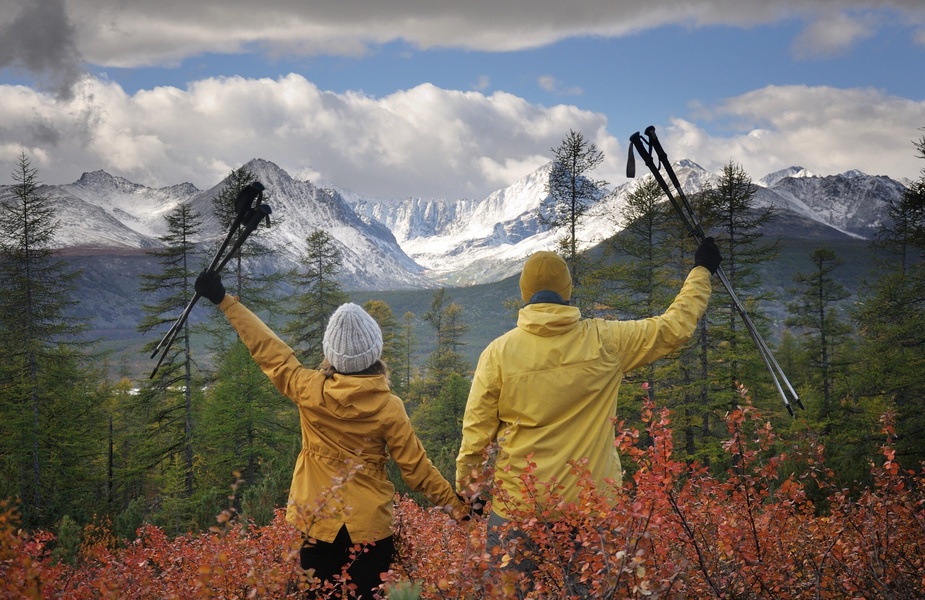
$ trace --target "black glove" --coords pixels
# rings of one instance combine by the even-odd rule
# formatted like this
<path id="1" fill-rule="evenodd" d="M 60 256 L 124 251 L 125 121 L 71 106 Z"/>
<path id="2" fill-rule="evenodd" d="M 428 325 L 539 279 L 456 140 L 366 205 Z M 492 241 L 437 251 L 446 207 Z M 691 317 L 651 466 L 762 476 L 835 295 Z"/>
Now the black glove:
<path id="1" fill-rule="evenodd" d="M 703 266 L 707 268 L 711 274 L 715 274 L 719 266 L 722 261 L 722 257 L 713 237 L 706 237 L 700 244 L 695 253 L 695 257 L 694 262 L 695 266 Z"/>
<path id="2" fill-rule="evenodd" d="M 195 282 L 194 287 L 195 291 L 215 304 L 219 304 L 225 297 L 226 291 L 218 272 L 204 271 L 199 274 Z"/>

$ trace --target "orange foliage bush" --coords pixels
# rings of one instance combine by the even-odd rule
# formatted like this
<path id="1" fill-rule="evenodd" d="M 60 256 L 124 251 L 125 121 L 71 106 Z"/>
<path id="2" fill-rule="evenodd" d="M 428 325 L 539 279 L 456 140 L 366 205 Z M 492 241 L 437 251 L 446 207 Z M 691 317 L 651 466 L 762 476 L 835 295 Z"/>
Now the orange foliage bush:
<path id="1" fill-rule="evenodd" d="M 526 598 L 925 598 L 925 472 L 902 472 L 893 458 L 891 418 L 885 416 L 882 458 L 870 461 L 875 484 L 855 496 L 834 487 L 817 445 L 781 453 L 774 431 L 748 405 L 726 417 L 730 434 L 726 447 L 734 467 L 720 475 L 674 459 L 668 411 L 643 408 L 650 444 L 641 445 L 638 431 L 622 431 L 617 444 L 626 460 L 636 462 L 636 474 L 622 487 L 596 491 L 579 462 L 571 465 L 581 482 L 581 501 L 552 514 L 516 514 L 514 521 L 533 543 L 523 551 L 539 566 L 531 581 L 517 581 L 515 571 L 498 567 L 516 561 L 521 554 L 490 556 L 485 552 L 485 523 L 480 518 L 459 526 L 438 508 L 425 509 L 407 499 L 397 498 L 395 528 L 399 556 L 387 576 L 388 585 L 412 581 L 420 586 L 420 598 L 511 598 L 519 586 Z M 312 583 L 296 565 L 300 536 L 285 520 L 281 509 L 270 525 L 258 528 L 232 520 L 211 532 L 168 538 L 158 527 L 142 526 L 135 539 L 120 546 L 102 531 L 89 532 L 74 566 L 52 561 L 53 536 L 45 532 L 26 534 L 16 529 L 14 508 L 6 503 L 0 505 L 0 594 L 8 598 L 300 598 Z M 556 495 L 556 482 L 536 482 L 527 466 L 522 493 L 527 497 L 541 489 Z M 828 495 L 824 511 L 813 504 L 806 491 L 810 483 Z M 781 473 L 784 460 L 802 469 L 792 476 Z M 329 590 L 324 597 L 346 598 L 344 590 Z"/>

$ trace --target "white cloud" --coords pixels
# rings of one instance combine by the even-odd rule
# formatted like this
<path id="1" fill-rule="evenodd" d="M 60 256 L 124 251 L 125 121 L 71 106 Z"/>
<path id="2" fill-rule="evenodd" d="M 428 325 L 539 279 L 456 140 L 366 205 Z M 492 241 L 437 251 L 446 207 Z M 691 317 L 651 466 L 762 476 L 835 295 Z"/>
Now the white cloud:
<path id="1" fill-rule="evenodd" d="M 558 83 L 554 77 L 550 75 L 543 75 L 538 78 L 537 82 L 541 89 L 551 92 L 556 91 L 558 87 Z"/>
<path id="2" fill-rule="evenodd" d="M 895 97 L 874 89 L 842 89 L 800 86 L 771 86 L 729 99 L 711 111 L 710 120 L 699 124 L 681 119 L 674 120 L 661 140 L 673 159 L 688 157 L 712 172 L 731 161 L 741 164 L 754 179 L 790 166 L 799 165 L 821 175 L 835 174 L 856 168 L 872 175 L 887 175 L 895 178 L 914 177 L 921 167 L 921 161 L 915 157 L 911 141 L 921 136 L 920 127 L 925 126 L 925 102 Z M 719 135 L 710 132 L 731 130 L 733 134 Z"/>
<path id="3" fill-rule="evenodd" d="M 183 90 L 165 86 L 129 95 L 114 83 L 88 79 L 77 86 L 72 99 L 61 99 L 20 86 L 0 86 L 0 128 L 6 141 L 0 145 L 1 181 L 6 179 L 20 151 L 30 154 L 43 182 L 70 183 L 83 172 L 101 169 L 145 185 L 162 186 L 189 181 L 204 189 L 216 184 L 232 169 L 255 157 L 269 159 L 295 175 L 307 175 L 368 195 L 383 197 L 467 197 L 480 199 L 526 175 L 546 163 L 569 129 L 581 130 L 606 155 L 597 177 L 621 184 L 626 150 L 607 129 L 605 116 L 562 104 L 544 108 L 511 94 L 448 91 L 426 83 L 379 99 L 354 92 L 340 94 L 324 91 L 298 74 L 276 79 L 204 79 Z M 696 116 L 675 119 L 659 133 L 671 159 L 689 158 L 714 172 L 730 161 L 741 164 L 755 179 L 794 164 L 819 174 L 834 174 L 853 169 L 895 177 L 916 177 L 921 167 L 911 144 L 925 124 L 925 102 L 894 97 L 878 90 L 774 85 L 731 98 L 716 106 L 698 106 Z"/>
<path id="4" fill-rule="evenodd" d="M 165 86 L 128 95 L 117 84 L 89 78 L 78 85 L 72 98 L 64 101 L 20 86 L 0 86 L 0 129 L 8 139 L 22 140 L 15 148 L 0 147 L 0 160 L 11 161 L 22 147 L 31 153 L 42 151 L 44 158 L 37 162 L 43 182 L 66 183 L 76 180 L 82 171 L 101 169 L 145 185 L 160 186 L 189 181 L 202 188 L 212 187 L 232 169 L 257 156 L 275 162 L 291 173 L 312 173 L 339 186 L 379 197 L 425 196 L 482 197 L 521 178 L 549 160 L 547 149 L 557 145 L 569 128 L 602 133 L 605 117 L 567 105 L 541 107 L 510 94 L 449 91 L 425 84 L 378 99 L 355 92 L 340 94 L 323 91 L 301 76 L 294 74 L 278 79 L 211 78 L 195 82 L 186 90 Z"/>
<path id="5" fill-rule="evenodd" d="M 258 5 L 248 0 L 136 0 L 49 0 L 64 15 L 76 34 L 62 39 L 68 43 L 75 39 L 78 51 L 87 61 L 100 66 L 172 65 L 183 58 L 205 52 L 236 53 L 258 50 L 272 54 L 326 54 L 361 55 L 371 46 L 401 39 L 420 48 L 447 47 L 488 51 L 506 51 L 540 47 L 568 37 L 589 35 L 618 36 L 666 24 L 747 26 L 792 18 L 813 18 L 816 14 L 870 10 L 870 0 L 808 0 L 798 3 L 788 0 L 692 0 L 682 3 L 671 0 L 583 0 L 580 10 L 559 0 L 516 0 L 478 4 L 438 2 L 359 0 L 266 0 Z M 898 10 L 906 23 L 925 23 L 925 5 L 919 0 L 879 0 L 876 8 Z M 19 13 L 15 10 L 0 14 L 0 28 Z"/>
<path id="6" fill-rule="evenodd" d="M 576 86 L 568 87 L 564 87 L 561 82 L 551 75 L 543 75 L 537 78 L 537 83 L 539 87 L 545 91 L 561 96 L 573 96 L 580 95 L 584 92 L 580 87 Z"/>
<path id="7" fill-rule="evenodd" d="M 474 85 L 473 84 L 473 89 L 480 91 L 483 91 L 487 89 L 491 86 L 491 81 L 488 76 L 482 75 L 478 79 Z"/>
<path id="8" fill-rule="evenodd" d="M 850 16 L 844 13 L 827 15 L 815 21 L 794 41 L 793 48 L 794 55 L 799 58 L 827 58 L 841 54 L 859 41 L 873 36 L 878 24 L 876 18 L 869 14 L 858 16 Z"/>

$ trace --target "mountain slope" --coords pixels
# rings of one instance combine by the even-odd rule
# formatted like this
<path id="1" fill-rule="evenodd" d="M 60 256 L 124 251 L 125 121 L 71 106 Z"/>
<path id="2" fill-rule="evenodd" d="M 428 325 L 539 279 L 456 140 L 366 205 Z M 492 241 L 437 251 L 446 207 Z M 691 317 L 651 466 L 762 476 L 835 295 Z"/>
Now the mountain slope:
<path id="1" fill-rule="evenodd" d="M 84 173 L 78 181 L 72 184 L 57 186 L 41 186 L 38 192 L 47 196 L 51 201 L 59 221 L 56 243 L 59 247 L 119 247 L 141 249 L 162 246 L 157 237 L 166 233 L 165 215 L 178 204 L 187 201 L 200 191 L 190 184 L 183 184 L 161 189 L 151 189 L 108 174 L 102 170 L 90 173 Z"/>
<path id="2" fill-rule="evenodd" d="M 349 289 L 394 289 L 406 287 L 427 287 L 432 284 L 420 273 L 424 270 L 405 254 L 388 228 L 376 221 L 364 221 L 352 210 L 338 193 L 317 187 L 310 182 L 295 180 L 271 161 L 255 159 L 244 165 L 266 188 L 265 201 L 273 210 L 270 228 L 260 230 L 261 239 L 277 251 L 283 266 L 295 266 L 305 249 L 307 237 L 316 229 L 323 229 L 331 235 L 343 257 L 342 284 Z M 223 182 L 191 199 L 192 204 L 200 214 L 209 215 L 205 222 L 205 228 L 214 239 L 221 239 L 225 234 L 211 215 L 211 201 L 223 187 Z"/>
<path id="3" fill-rule="evenodd" d="M 356 201 L 353 208 L 365 218 L 378 220 L 395 232 L 399 243 L 412 259 L 428 269 L 427 275 L 446 285 L 469 285 L 497 280 L 517 272 L 523 259 L 537 249 L 553 249 L 560 234 L 549 230 L 536 216 L 546 198 L 547 165 L 509 187 L 494 193 L 480 202 L 411 199 L 401 202 Z M 767 176 L 755 185 L 755 200 L 758 207 L 772 206 L 777 216 L 766 228 L 768 232 L 789 233 L 800 231 L 814 239 L 852 237 L 870 239 L 886 217 L 888 204 L 901 197 L 903 184 L 881 177 L 871 177 L 855 172 L 821 178 L 800 167 L 792 167 Z M 618 233 L 618 217 L 627 197 L 643 179 L 653 177 L 648 174 L 615 189 L 590 209 L 576 234 L 583 251 Z M 686 193 L 690 195 L 718 181 L 718 177 L 689 160 L 683 160 L 672 165 Z"/>
<path id="4" fill-rule="evenodd" d="M 503 279 L 519 271 L 522 260 L 534 250 L 554 248 L 559 237 L 537 217 L 547 198 L 548 165 L 483 199 L 414 199 L 384 201 L 369 199 L 332 187 L 295 180 L 272 162 L 256 158 L 245 165 L 266 187 L 266 201 L 273 209 L 270 229 L 260 228 L 256 234 L 277 251 L 277 257 L 259 268 L 281 270 L 296 266 L 310 232 L 319 228 L 329 232 L 343 255 L 342 283 L 347 289 L 374 290 L 470 285 Z M 71 254 L 126 254 L 162 246 L 158 237 L 166 233 L 165 215 L 181 203 L 189 202 L 203 218 L 203 248 L 226 235 L 212 215 L 211 202 L 225 184 L 224 180 L 205 192 L 185 183 L 155 190 L 98 171 L 85 174 L 73 184 L 40 187 L 40 192 L 51 198 L 61 224 L 56 244 Z M 768 228 L 783 231 L 790 227 L 816 239 L 846 236 L 869 240 L 886 218 L 888 205 L 898 199 L 905 188 L 900 182 L 855 172 L 819 178 L 798 166 L 765 176 L 755 186 L 757 205 L 774 207 L 779 216 Z M 639 178 L 615 189 L 590 209 L 576 234 L 582 249 L 590 248 L 618 232 L 617 218 L 627 197 L 643 178 Z M 673 166 L 688 195 L 717 180 L 717 176 L 689 160 L 681 160 Z M 0 198 L 11 196 L 11 186 L 0 186 Z"/>
<path id="5" fill-rule="evenodd" d="M 266 188 L 265 201 L 273 210 L 269 228 L 261 226 L 254 235 L 276 250 L 277 256 L 258 268 L 283 270 L 295 267 L 305 249 L 307 237 L 317 228 L 329 232 L 343 256 L 342 284 L 349 289 L 392 289 L 406 287 L 428 287 L 434 285 L 422 275 L 423 269 L 405 254 L 388 228 L 374 220 L 363 220 L 347 205 L 338 193 L 316 187 L 310 182 L 295 180 L 272 162 L 256 159 L 245 165 Z M 167 233 L 165 216 L 182 203 L 189 203 L 202 220 L 201 242 L 203 254 L 209 254 L 217 241 L 223 239 L 226 233 L 212 213 L 212 201 L 227 182 L 223 181 L 204 192 L 187 183 L 154 190 L 101 171 L 84 174 L 73 184 L 41 186 L 37 191 L 49 199 L 59 223 L 54 245 L 69 255 L 123 255 L 163 247 L 159 237 Z M 0 186 L 0 201 L 12 197 L 12 186 Z"/>

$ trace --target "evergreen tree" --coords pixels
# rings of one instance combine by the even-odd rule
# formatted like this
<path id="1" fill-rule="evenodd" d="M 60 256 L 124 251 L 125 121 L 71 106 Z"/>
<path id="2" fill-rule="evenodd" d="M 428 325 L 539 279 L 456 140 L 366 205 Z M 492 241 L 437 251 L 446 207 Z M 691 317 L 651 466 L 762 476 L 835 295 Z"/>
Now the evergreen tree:
<path id="1" fill-rule="evenodd" d="M 405 398 L 413 377 L 413 358 L 417 342 L 414 326 L 416 318 L 413 312 L 407 311 L 403 316 L 396 342 L 398 359 L 396 363 L 397 368 L 393 371 L 393 383 L 397 392 L 401 397 Z"/>
<path id="2" fill-rule="evenodd" d="M 74 297 L 76 272 L 55 254 L 52 246 L 58 225 L 49 198 L 42 194 L 36 170 L 23 152 L 13 173 L 12 195 L 0 202 L 0 378 L 0 472 L 0 496 L 19 497 L 25 502 L 22 513 L 26 526 L 50 526 L 68 510 L 71 514 L 83 510 L 87 518 L 99 499 L 99 485 L 103 480 L 99 469 L 103 455 L 103 419 L 95 391 L 102 377 L 86 364 L 89 356 L 82 354 L 88 344 L 80 340 L 87 324 L 69 314 L 76 302 Z"/>
<path id="3" fill-rule="evenodd" d="M 756 293 L 761 283 L 759 265 L 778 256 L 778 242 L 764 242 L 761 228 L 774 216 L 771 207 L 760 209 L 755 204 L 756 187 L 742 167 L 730 162 L 725 166 L 717 184 L 707 188 L 698 197 L 703 203 L 706 223 L 715 234 L 723 257 L 722 270 L 756 326 L 762 322 L 758 303 L 762 298 Z M 767 372 L 745 328 L 739 324 L 736 307 L 729 296 L 717 294 L 709 306 L 715 315 L 720 310 L 725 316 L 723 326 L 714 327 L 713 334 L 719 336 L 726 351 L 720 354 L 721 363 L 712 362 L 713 370 L 723 370 L 727 388 L 726 403 L 729 408 L 737 406 L 739 397 L 737 387 L 739 383 L 750 382 L 750 392 L 756 401 L 760 401 L 763 395 L 755 383 L 762 382 L 769 383 Z"/>
<path id="4" fill-rule="evenodd" d="M 551 228 L 562 230 L 564 234 L 560 241 L 560 249 L 571 271 L 575 288 L 580 287 L 586 270 L 579 249 L 578 226 L 593 204 L 601 198 L 608 183 L 602 180 L 591 179 L 591 172 L 604 161 L 604 154 L 579 132 L 571 130 L 558 147 L 552 149 L 553 159 L 546 190 L 549 196 L 547 202 L 540 210 L 540 219 Z"/>
<path id="5" fill-rule="evenodd" d="M 861 339 L 861 360 L 865 368 L 857 370 L 852 379 L 856 400 L 855 411 L 860 414 L 870 414 L 869 405 L 880 406 L 883 402 L 896 410 L 897 458 L 906 465 L 916 467 L 925 456 L 925 376 L 925 352 L 925 298 L 921 292 L 925 287 L 925 168 L 921 177 L 909 186 L 891 212 L 892 219 L 884 224 L 878 237 L 879 244 L 889 255 L 881 266 L 881 275 L 871 288 L 862 293 L 853 317 L 857 323 Z M 925 159 L 925 136 L 915 144 L 920 157 Z M 865 438 L 860 436 L 859 445 L 870 445 L 873 436 L 869 432 Z M 876 432 L 876 423 L 871 423 L 871 431 Z"/>
<path id="6" fill-rule="evenodd" d="M 463 345 L 461 338 L 468 330 L 468 326 L 462 320 L 462 307 L 447 296 L 445 288 L 441 288 L 434 293 L 430 310 L 422 316 L 422 320 L 430 324 L 434 329 L 437 346 L 435 351 L 431 354 L 427 362 L 427 379 L 439 385 L 445 377 L 453 373 L 464 373 L 470 370 L 468 364 L 458 351 L 459 346 Z"/>
<path id="7" fill-rule="evenodd" d="M 832 251 L 821 247 L 812 252 L 811 259 L 815 268 L 811 272 L 795 274 L 794 281 L 798 286 L 792 291 L 795 300 L 787 305 L 790 316 L 785 323 L 789 326 L 796 327 L 803 331 L 805 342 L 804 346 L 810 364 L 813 368 L 810 372 L 815 375 L 822 390 L 820 415 L 824 424 L 824 433 L 831 425 L 830 420 L 833 416 L 834 402 L 834 380 L 839 368 L 844 366 L 834 356 L 852 329 L 840 318 L 838 304 L 849 296 L 846 290 L 832 275 L 844 262 Z"/>
<path id="8" fill-rule="evenodd" d="M 140 433 L 144 441 L 140 444 L 146 465 L 160 467 L 165 474 L 173 467 L 182 469 L 182 490 L 183 497 L 189 498 L 194 492 L 194 449 L 193 445 L 194 407 L 200 400 L 201 376 L 194 361 L 191 344 L 191 326 L 188 320 L 183 325 L 155 377 L 144 383 L 139 398 L 141 405 L 140 410 L 147 420 L 147 430 Z M 166 215 L 168 233 L 159 239 L 164 243 L 164 248 L 151 253 L 160 260 L 162 268 L 160 273 L 142 275 L 140 289 L 152 299 L 143 306 L 144 316 L 138 325 L 142 333 L 163 332 L 165 325 L 172 324 L 194 294 L 193 283 L 200 269 L 201 259 L 196 251 L 196 239 L 201 229 L 201 219 L 188 204 L 181 204 Z M 151 340 L 144 348 L 149 353 L 157 344 L 157 340 Z"/>
<path id="9" fill-rule="evenodd" d="M 292 317 L 283 332 L 292 340 L 291 346 L 298 354 L 301 362 L 309 366 L 319 365 L 323 359 L 322 345 L 323 335 L 328 320 L 335 310 L 349 299 L 337 279 L 342 263 L 342 254 L 331 235 L 319 228 L 308 235 L 306 251 L 300 257 L 301 268 L 293 275 L 295 289 L 290 304 L 294 307 L 289 311 Z"/>
<path id="10" fill-rule="evenodd" d="M 399 324 L 391 308 L 386 302 L 379 300 L 370 300 L 364 304 L 363 308 L 378 324 L 382 332 L 383 342 L 382 361 L 389 367 L 390 371 L 400 366 L 401 360 L 401 354 Z M 393 388 L 395 382 L 393 377 Z"/>
<path id="11" fill-rule="evenodd" d="M 271 519 L 274 499 L 284 501 L 278 495 L 283 488 L 273 483 L 279 481 L 281 469 L 289 468 L 298 452 L 291 447 L 299 442 L 297 419 L 292 404 L 279 393 L 262 372 L 220 311 L 212 310 L 213 324 L 209 330 L 215 369 L 205 396 L 202 420 L 197 436 L 199 475 L 203 483 L 198 508 L 204 525 L 228 504 L 226 498 L 230 484 L 237 479 L 237 498 L 243 506 L 257 507 L 261 515 L 249 514 L 252 519 Z M 273 250 L 259 240 L 263 227 L 256 229 L 228 264 L 234 267 L 223 271 L 223 280 L 228 282 L 228 289 L 250 308 L 272 315 L 277 307 L 275 287 L 280 278 L 279 274 L 258 275 L 259 261 L 273 255 Z M 223 188 L 213 200 L 213 214 L 227 232 L 236 218 L 235 201 L 242 190 L 257 179 L 243 166 L 229 175 Z"/>
<path id="12" fill-rule="evenodd" d="M 461 420 L 468 394 L 470 383 L 468 377 L 472 369 L 468 362 L 457 350 L 462 344 L 461 337 L 469 328 L 462 320 L 463 308 L 448 296 L 444 288 L 434 292 L 430 309 L 421 319 L 430 324 L 434 330 L 437 346 L 427 359 L 423 378 L 413 381 L 407 393 L 406 404 L 413 424 L 431 459 L 451 482 L 455 471 L 455 459 L 461 440 Z"/>

